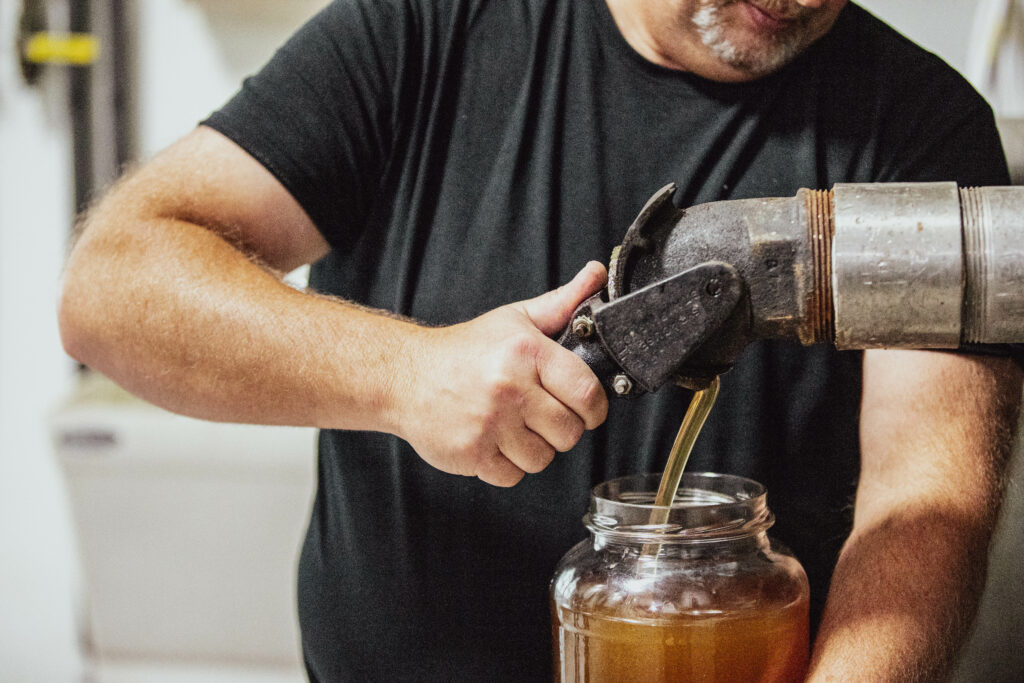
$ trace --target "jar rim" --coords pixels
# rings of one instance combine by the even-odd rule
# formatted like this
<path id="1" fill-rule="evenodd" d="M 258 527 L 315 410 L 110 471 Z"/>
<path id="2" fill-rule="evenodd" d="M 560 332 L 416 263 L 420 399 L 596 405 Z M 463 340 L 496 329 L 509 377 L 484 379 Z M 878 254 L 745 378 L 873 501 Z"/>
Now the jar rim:
<path id="1" fill-rule="evenodd" d="M 695 543 L 720 541 L 755 535 L 768 529 L 775 520 L 766 503 L 767 489 L 755 480 L 735 475 L 706 472 L 683 474 L 675 499 L 671 507 L 657 506 L 654 502 L 661 478 L 660 474 L 631 475 L 603 482 L 592 489 L 590 508 L 583 521 L 591 532 L 608 540 L 624 542 Z"/>

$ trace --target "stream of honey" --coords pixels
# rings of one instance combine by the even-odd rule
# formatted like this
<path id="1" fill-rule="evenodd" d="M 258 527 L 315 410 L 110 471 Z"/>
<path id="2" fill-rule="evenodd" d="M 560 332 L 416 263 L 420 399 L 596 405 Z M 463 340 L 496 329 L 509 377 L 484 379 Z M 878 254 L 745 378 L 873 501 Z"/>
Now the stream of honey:
<path id="1" fill-rule="evenodd" d="M 655 507 L 650 516 L 649 524 L 664 524 L 667 520 L 686 465 L 698 436 L 717 398 L 720 388 L 720 377 L 716 376 L 708 388 L 695 393 L 685 414 L 672 446 L 654 503 Z"/>

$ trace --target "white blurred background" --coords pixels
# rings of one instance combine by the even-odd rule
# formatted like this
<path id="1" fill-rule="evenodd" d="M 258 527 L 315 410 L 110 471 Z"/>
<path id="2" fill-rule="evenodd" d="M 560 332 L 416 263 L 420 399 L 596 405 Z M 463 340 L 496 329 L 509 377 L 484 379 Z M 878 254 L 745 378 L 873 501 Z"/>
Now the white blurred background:
<path id="1" fill-rule="evenodd" d="M 36 85 L 26 85 L 19 68 L 17 37 L 22 1 L 0 0 L 0 682 L 150 681 L 154 682 L 303 681 L 294 625 L 294 561 L 313 487 L 313 432 L 214 425 L 168 415 L 128 397 L 93 376 L 85 383 L 59 346 L 54 312 L 58 280 L 76 205 L 68 90 L 73 67 L 45 66 Z M 130 158 L 146 158 L 186 132 L 226 99 L 323 0 L 92 0 L 94 18 L 112 5 L 123 10 L 134 67 L 120 77 L 128 81 L 124 138 Z M 1017 643 L 1024 621 L 1024 573 L 1014 560 L 1024 534 L 1018 490 L 1022 478 L 1015 464 L 1014 486 L 993 560 L 993 577 L 977 632 L 962 660 L 958 681 L 1024 681 L 1024 653 Z M 963 71 L 973 70 L 984 41 L 970 35 L 978 6 L 1002 4 L 985 0 L 868 0 L 862 4 Z M 67 29 L 80 0 L 43 0 L 33 3 L 54 30 Z M 1024 158 L 1024 135 L 1008 127 L 1003 139 L 1013 155 Z M 100 134 L 92 140 L 99 167 L 112 153 L 114 141 Z M 99 111 L 110 91 L 94 83 Z M 109 180 L 102 167 L 91 174 L 100 188 Z M 1001 102 L 1004 116 L 1021 116 Z"/>

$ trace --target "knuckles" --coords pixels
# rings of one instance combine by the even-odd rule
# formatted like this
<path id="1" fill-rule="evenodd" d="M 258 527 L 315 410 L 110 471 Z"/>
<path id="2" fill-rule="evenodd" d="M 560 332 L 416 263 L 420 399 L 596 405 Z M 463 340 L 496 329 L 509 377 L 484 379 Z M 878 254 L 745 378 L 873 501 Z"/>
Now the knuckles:
<path id="1" fill-rule="evenodd" d="M 557 449 L 561 452 L 566 452 L 574 448 L 582 437 L 585 430 L 585 425 L 580 419 L 572 419 L 565 432 L 563 441 Z"/>
<path id="2" fill-rule="evenodd" d="M 572 449 L 582 437 L 585 427 L 583 421 L 571 411 L 564 410 L 557 413 L 554 417 L 556 427 L 552 432 L 545 435 L 548 441 L 556 452 L 566 452 Z"/>
<path id="3" fill-rule="evenodd" d="M 519 467 L 524 471 L 531 474 L 535 474 L 544 470 L 554 460 L 556 450 L 548 445 L 547 447 L 539 447 L 535 449 L 530 453 L 521 458 L 522 462 L 519 463 Z"/>
<path id="4" fill-rule="evenodd" d="M 608 408 L 608 399 L 603 387 L 594 375 L 581 378 L 576 390 L 576 395 L 579 405 L 583 406 L 582 416 L 586 428 L 593 429 L 603 423 L 607 416 Z"/>
<path id="5" fill-rule="evenodd" d="M 475 473 L 478 478 L 485 482 L 496 486 L 511 487 L 518 483 L 525 476 L 525 471 L 518 468 L 499 453 L 495 452 L 479 459 Z"/>
<path id="6" fill-rule="evenodd" d="M 494 448 L 493 441 L 488 430 L 483 428 L 478 428 L 461 432 L 453 438 L 451 449 L 453 459 L 458 464 L 459 472 L 475 474 Z"/>
<path id="7" fill-rule="evenodd" d="M 518 353 L 506 349 L 498 357 L 487 372 L 481 376 L 480 393 L 484 403 L 492 414 L 507 410 L 511 407 L 520 407 L 525 398 L 526 391 L 530 388 L 522 379 L 528 376 L 524 370 L 523 356 Z"/>
<path id="8" fill-rule="evenodd" d="M 537 332 L 532 330 L 523 330 L 512 333 L 508 338 L 506 344 L 506 355 L 509 362 L 520 365 L 526 362 L 532 363 L 540 348 Z"/>

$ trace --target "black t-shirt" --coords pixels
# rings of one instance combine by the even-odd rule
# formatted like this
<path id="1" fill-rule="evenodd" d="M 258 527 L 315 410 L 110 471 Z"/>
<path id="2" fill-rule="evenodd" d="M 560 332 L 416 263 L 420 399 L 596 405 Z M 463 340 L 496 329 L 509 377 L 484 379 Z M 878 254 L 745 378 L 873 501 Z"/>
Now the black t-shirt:
<path id="1" fill-rule="evenodd" d="M 967 185 L 1007 184 L 1008 178 L 990 109 L 954 71 L 851 4 L 829 34 L 781 72 L 750 84 L 719 84 L 648 63 L 624 42 L 603 0 L 339 0 L 310 22 L 207 124 L 228 135 L 268 167 L 308 212 L 334 250 L 311 271 L 314 288 L 435 324 L 460 322 L 508 302 L 538 295 L 568 280 L 589 258 L 606 262 L 640 207 L 655 190 L 674 180 L 680 206 L 720 199 L 793 195 L 800 187 L 827 188 L 837 182 L 954 180 Z M 586 533 L 581 521 L 592 484 L 626 474 L 661 470 L 690 395 L 671 386 L 638 401 L 613 400 L 608 421 L 542 472 L 507 490 L 433 470 L 398 438 L 383 434 L 331 431 L 321 433 L 318 493 L 300 562 L 299 607 L 305 656 L 312 680 L 550 680 L 551 644 L 547 589 L 556 561 Z M 689 469 L 743 474 L 765 483 L 777 522 L 771 533 L 796 552 L 812 580 L 814 619 L 820 612 L 838 550 L 848 534 L 858 471 L 857 420 L 861 386 L 861 354 L 764 341 L 751 346 L 724 379 L 720 398 L 696 446 Z"/>

